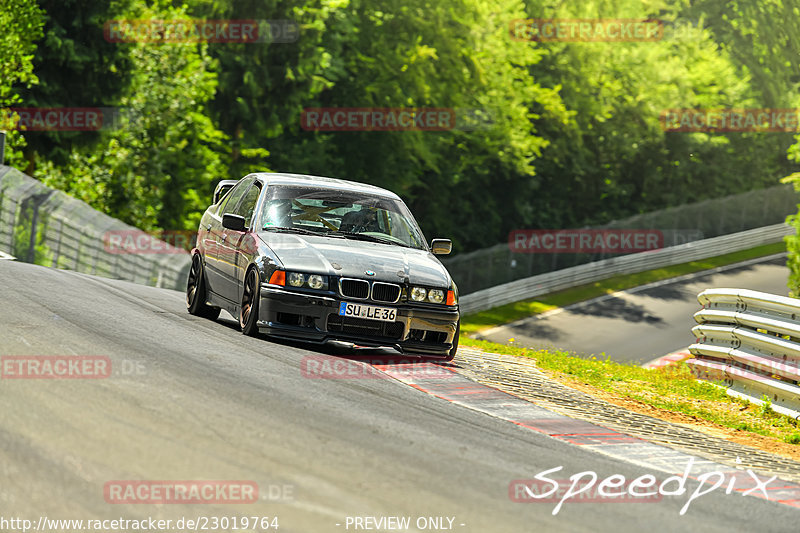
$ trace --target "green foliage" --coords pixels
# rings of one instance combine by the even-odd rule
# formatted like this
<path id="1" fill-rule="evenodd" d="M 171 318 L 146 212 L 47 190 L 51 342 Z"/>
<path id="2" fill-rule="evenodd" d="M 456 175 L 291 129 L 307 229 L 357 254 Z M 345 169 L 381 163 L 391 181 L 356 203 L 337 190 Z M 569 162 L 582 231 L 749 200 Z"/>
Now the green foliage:
<path id="1" fill-rule="evenodd" d="M 33 0 L 5 0 L 0 6 L 0 56 L 0 130 L 11 130 L 6 141 L 6 159 L 5 164 L 21 166 L 23 160 L 21 151 L 25 146 L 24 138 L 15 130 L 17 116 L 9 116 L 2 111 L 23 101 L 18 92 L 20 87 L 31 86 L 39 81 L 33 72 L 33 55 L 36 48 L 35 41 L 42 36 L 43 13 Z"/>
<path id="2" fill-rule="evenodd" d="M 787 216 L 786 223 L 795 229 L 795 233 L 784 237 L 787 249 L 787 266 L 789 269 L 789 279 L 788 284 L 790 297 L 800 297 L 800 213 Z M 782 179 L 782 183 L 791 183 L 796 191 L 800 192 L 800 173 L 795 173 Z M 797 208 L 800 210 L 800 203 Z"/>
<path id="3" fill-rule="evenodd" d="M 25 162 L 19 153 L 20 136 L 11 139 L 13 163 L 105 212 L 146 229 L 194 227 L 217 180 L 262 170 L 320 174 L 367 182 L 393 189 L 406 199 L 429 237 L 452 237 L 457 253 L 502 242 L 512 228 L 580 227 L 655 209 L 771 185 L 779 177 L 800 170 L 800 142 L 787 133 L 666 133 L 659 118 L 666 109 L 796 106 L 800 73 L 793 51 L 800 47 L 797 8 L 785 0 L 725 2 L 713 0 L 583 0 L 580 4 L 546 0 L 186 0 L 182 3 L 165 0 L 39 0 L 46 23 L 33 0 L 7 0 L 0 9 L 4 30 L 0 46 L 12 58 L 0 67 L 0 105 L 12 97 L 27 106 L 122 107 L 127 117 L 118 130 L 98 132 L 29 132 Z M 294 20 L 301 26 L 296 43 L 112 43 L 103 38 L 103 24 L 114 19 L 183 19 Z M 301 129 L 300 116 L 307 107 L 428 107 L 481 110 L 492 118 L 486 127 L 439 132 L 314 132 Z M 510 21 L 525 18 L 656 18 L 666 21 L 665 39 L 654 42 L 525 42 L 510 38 Z"/>
<path id="4" fill-rule="evenodd" d="M 100 143 L 87 150 L 74 149 L 63 168 L 48 160 L 37 169 L 35 176 L 47 184 L 64 190 L 97 208 L 145 230 L 161 228 L 178 229 L 196 228 L 203 210 L 208 205 L 215 181 L 224 176 L 222 157 L 224 135 L 214 126 L 204 106 L 213 96 L 217 85 L 214 62 L 206 52 L 206 46 L 189 43 L 171 44 L 138 43 L 130 47 L 131 83 L 118 101 L 125 113 L 121 128 L 103 133 Z M 187 17 L 182 10 L 163 7 L 159 9 L 145 9 L 123 14 L 126 18 L 174 20 Z"/>
<path id="5" fill-rule="evenodd" d="M 759 406 L 758 411 L 761 416 L 767 418 L 771 417 L 774 413 L 771 400 L 768 396 L 764 395 L 762 398 L 762 402 Z"/>
<path id="6" fill-rule="evenodd" d="M 132 70 L 129 45 L 109 42 L 103 37 L 104 22 L 115 18 L 134 4 L 134 0 L 99 1 L 95 0 L 37 0 L 45 13 L 44 36 L 36 50 L 34 72 L 41 82 L 21 92 L 27 107 L 45 108 L 60 107 L 111 107 L 119 105 L 119 98 L 131 81 Z M 38 132 L 27 134 L 29 161 L 28 173 L 33 172 L 40 157 L 64 167 L 72 150 L 93 148 L 100 140 L 98 132 Z"/>

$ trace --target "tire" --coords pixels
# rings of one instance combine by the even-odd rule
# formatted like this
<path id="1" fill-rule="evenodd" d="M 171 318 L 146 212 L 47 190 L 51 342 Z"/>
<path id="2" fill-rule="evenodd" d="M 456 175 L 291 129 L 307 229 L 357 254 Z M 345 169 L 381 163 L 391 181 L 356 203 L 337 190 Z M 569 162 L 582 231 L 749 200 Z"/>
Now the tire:
<path id="1" fill-rule="evenodd" d="M 246 275 L 242 293 L 242 300 L 239 315 L 239 325 L 244 335 L 251 336 L 257 336 L 259 331 L 257 326 L 260 298 L 260 283 L 258 271 L 254 268 L 251 268 Z"/>
<path id="2" fill-rule="evenodd" d="M 456 355 L 459 341 L 460 329 L 460 320 L 459 320 L 453 340 L 453 345 L 447 356 L 443 361 L 452 361 Z"/>
<path id="3" fill-rule="evenodd" d="M 196 254 L 193 258 L 187 283 L 187 289 L 186 296 L 188 312 L 193 315 L 212 320 L 216 320 L 220 313 L 220 309 L 206 304 L 207 289 L 205 279 L 205 274 L 200 254 Z"/>

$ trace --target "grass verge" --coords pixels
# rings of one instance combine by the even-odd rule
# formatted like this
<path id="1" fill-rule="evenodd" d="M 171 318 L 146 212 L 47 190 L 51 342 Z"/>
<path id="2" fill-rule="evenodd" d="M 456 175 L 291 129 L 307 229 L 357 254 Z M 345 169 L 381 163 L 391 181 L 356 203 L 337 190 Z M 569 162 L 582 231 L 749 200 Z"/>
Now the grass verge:
<path id="1" fill-rule="evenodd" d="M 718 267 L 786 251 L 785 243 L 780 242 L 706 259 L 634 274 L 617 276 L 596 282 L 549 294 L 538 299 L 524 300 L 477 313 L 466 315 L 461 319 L 461 334 L 471 335 L 486 329 L 582 301 L 649 283 Z"/>
<path id="2" fill-rule="evenodd" d="M 696 421 L 703 421 L 738 432 L 749 432 L 788 444 L 800 444 L 800 427 L 797 421 L 774 412 L 770 409 L 728 396 L 723 389 L 704 381 L 696 380 L 685 363 L 656 369 L 647 369 L 632 365 L 594 358 L 582 359 L 563 352 L 536 350 L 472 339 L 462 335 L 459 343 L 487 351 L 534 359 L 538 367 L 552 378 L 590 393 L 601 391 L 600 396 L 614 403 L 621 404 L 616 399 L 634 403 L 682 415 Z M 661 418 L 657 413 L 647 413 Z M 800 446 L 796 451 L 800 458 Z"/>

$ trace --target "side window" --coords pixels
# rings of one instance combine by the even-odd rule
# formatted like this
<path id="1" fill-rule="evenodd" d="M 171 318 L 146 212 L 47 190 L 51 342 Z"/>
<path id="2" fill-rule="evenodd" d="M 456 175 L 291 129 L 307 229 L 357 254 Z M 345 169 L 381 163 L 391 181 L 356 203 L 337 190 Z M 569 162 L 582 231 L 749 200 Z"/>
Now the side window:
<path id="1" fill-rule="evenodd" d="M 248 189 L 250 185 L 256 178 L 248 178 L 250 179 L 245 179 L 236 184 L 232 191 L 228 192 L 226 199 L 223 200 L 217 212 L 218 215 L 221 216 L 226 213 L 232 212 L 233 207 L 237 205 L 238 202 Z"/>
<path id="2" fill-rule="evenodd" d="M 244 195 L 238 206 L 237 206 L 233 212 L 234 214 L 242 216 L 245 218 L 245 226 L 250 229 L 255 208 L 261 191 L 261 187 L 260 183 L 255 183 Z"/>

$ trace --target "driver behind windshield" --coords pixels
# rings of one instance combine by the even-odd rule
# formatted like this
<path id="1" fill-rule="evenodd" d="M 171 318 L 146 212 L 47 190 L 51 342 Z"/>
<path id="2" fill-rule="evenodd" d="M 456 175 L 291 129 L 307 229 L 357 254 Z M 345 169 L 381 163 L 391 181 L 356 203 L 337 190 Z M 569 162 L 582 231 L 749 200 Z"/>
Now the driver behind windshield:
<path id="1" fill-rule="evenodd" d="M 341 223 L 338 231 L 355 233 L 368 232 L 382 232 L 378 219 L 376 210 L 369 208 L 363 208 L 358 211 L 350 211 L 342 216 Z"/>

